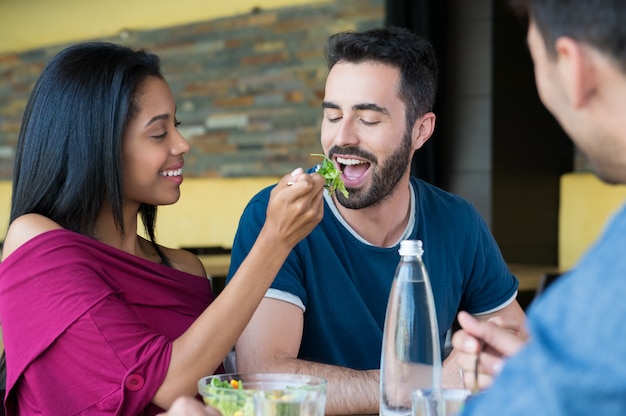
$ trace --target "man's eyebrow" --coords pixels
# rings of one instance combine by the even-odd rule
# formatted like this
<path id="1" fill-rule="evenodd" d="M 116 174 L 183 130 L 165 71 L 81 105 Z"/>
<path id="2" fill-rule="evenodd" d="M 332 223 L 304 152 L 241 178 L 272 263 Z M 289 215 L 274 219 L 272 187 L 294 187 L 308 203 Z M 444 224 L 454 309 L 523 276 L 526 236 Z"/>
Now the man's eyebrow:
<path id="1" fill-rule="evenodd" d="M 353 109 L 358 111 L 359 110 L 366 110 L 378 112 L 387 115 L 389 114 L 388 110 L 375 104 L 371 103 L 363 103 L 365 104 L 360 104 L 353 106 Z"/>
<path id="2" fill-rule="evenodd" d="M 165 120 L 169 119 L 170 115 L 168 114 L 161 114 L 153 117 L 148 121 L 144 127 L 146 127 L 158 120 Z"/>
<path id="3" fill-rule="evenodd" d="M 322 108 L 328 108 L 335 109 L 339 109 L 339 107 L 338 105 L 327 101 L 323 101 L 322 104 Z"/>
<path id="4" fill-rule="evenodd" d="M 365 110 L 373 111 L 388 115 L 389 113 L 387 109 L 372 103 L 365 103 L 361 104 L 353 105 L 352 109 L 356 111 Z M 322 101 L 322 108 L 339 109 L 339 105 L 326 101 Z"/>

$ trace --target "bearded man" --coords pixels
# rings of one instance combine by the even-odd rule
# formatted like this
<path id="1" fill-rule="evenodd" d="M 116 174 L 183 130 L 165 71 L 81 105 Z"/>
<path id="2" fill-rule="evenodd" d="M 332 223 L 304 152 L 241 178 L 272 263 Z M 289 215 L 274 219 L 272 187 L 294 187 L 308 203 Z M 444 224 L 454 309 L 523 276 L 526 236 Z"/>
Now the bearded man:
<path id="1" fill-rule="evenodd" d="M 305 373 L 328 379 L 327 414 L 377 414 L 379 409 L 379 372 L 383 329 L 389 292 L 399 259 L 398 248 L 403 239 L 420 239 L 424 245 L 423 260 L 430 276 L 436 305 L 441 347 L 459 309 L 466 310 L 483 321 L 497 315 L 509 322 L 524 322 L 524 313 L 516 300 L 518 281 L 510 272 L 487 225 L 469 202 L 411 176 L 410 167 L 413 156 L 433 134 L 436 116 L 432 111 L 437 85 L 437 65 L 432 44 L 407 30 L 399 28 L 378 28 L 359 33 L 345 32 L 331 36 L 327 46 L 328 74 L 322 106 L 321 147 L 339 171 L 349 194 L 325 191 L 324 219 L 308 236 L 294 247 L 236 346 L 237 372 Z M 263 224 L 271 187 L 254 196 L 243 213 L 233 247 L 229 276 L 234 274 L 254 243 Z M 454 350 L 444 362 L 443 381 L 445 387 L 458 387 L 463 385 Z"/>

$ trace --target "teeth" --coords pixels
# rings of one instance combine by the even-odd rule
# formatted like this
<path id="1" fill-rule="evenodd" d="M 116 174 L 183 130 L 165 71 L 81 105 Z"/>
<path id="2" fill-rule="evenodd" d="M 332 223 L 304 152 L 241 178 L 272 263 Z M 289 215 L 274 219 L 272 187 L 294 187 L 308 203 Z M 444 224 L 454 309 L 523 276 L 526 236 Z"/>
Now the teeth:
<path id="1" fill-rule="evenodd" d="M 182 169 L 176 169 L 178 170 L 174 170 L 164 171 L 160 172 L 160 175 L 163 176 L 180 176 L 182 172 Z"/>
<path id="2" fill-rule="evenodd" d="M 365 163 L 367 163 L 356 159 L 348 159 L 340 157 L 337 157 L 337 160 L 340 164 L 345 165 L 356 165 Z"/>

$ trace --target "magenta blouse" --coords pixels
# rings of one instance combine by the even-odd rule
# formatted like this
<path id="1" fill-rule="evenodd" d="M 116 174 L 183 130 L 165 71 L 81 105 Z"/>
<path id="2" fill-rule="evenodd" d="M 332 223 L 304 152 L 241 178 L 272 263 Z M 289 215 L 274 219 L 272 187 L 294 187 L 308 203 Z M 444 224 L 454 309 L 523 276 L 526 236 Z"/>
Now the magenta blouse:
<path id="1" fill-rule="evenodd" d="M 163 410 L 149 403 L 163 380 L 168 368 L 173 340 L 182 334 L 214 299 L 209 280 L 139 258 L 80 234 L 65 230 L 53 230 L 37 236 L 20 247 L 0 264 L 0 314 L 7 360 L 7 395 L 5 399 L 7 414 L 87 414 L 154 415 Z"/>

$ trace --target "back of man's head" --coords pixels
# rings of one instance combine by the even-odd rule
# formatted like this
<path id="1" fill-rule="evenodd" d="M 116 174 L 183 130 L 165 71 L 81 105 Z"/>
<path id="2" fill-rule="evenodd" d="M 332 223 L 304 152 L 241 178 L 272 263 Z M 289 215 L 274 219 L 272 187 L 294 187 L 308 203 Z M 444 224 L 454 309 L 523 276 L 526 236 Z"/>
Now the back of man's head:
<path id="1" fill-rule="evenodd" d="M 564 36 L 589 45 L 614 58 L 622 69 L 626 73 L 626 0 L 509 0 L 510 5 L 521 16 L 532 20 L 543 37 L 548 53 L 552 56 L 556 56 L 555 43 L 558 38 Z"/>

